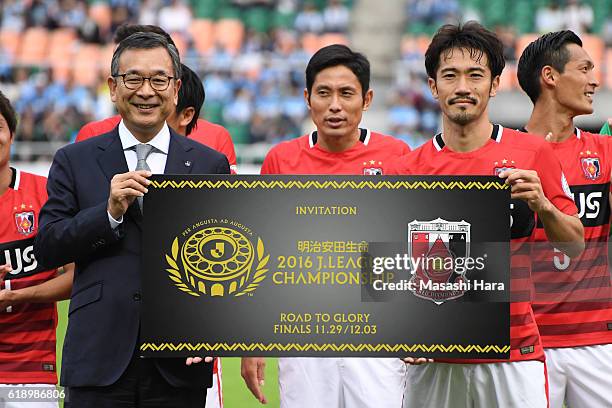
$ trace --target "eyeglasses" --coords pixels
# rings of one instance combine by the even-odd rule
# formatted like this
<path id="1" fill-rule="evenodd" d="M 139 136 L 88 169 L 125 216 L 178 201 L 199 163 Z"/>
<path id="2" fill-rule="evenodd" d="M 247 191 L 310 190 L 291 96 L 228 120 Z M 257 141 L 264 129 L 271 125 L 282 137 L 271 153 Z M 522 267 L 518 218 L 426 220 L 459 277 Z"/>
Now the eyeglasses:
<path id="1" fill-rule="evenodd" d="M 143 85 L 145 80 L 148 80 L 150 85 L 154 90 L 159 91 L 165 91 L 169 86 L 171 79 L 174 79 L 174 77 L 162 74 L 158 74 L 150 77 L 144 77 L 138 74 L 130 73 L 125 74 L 121 74 L 113 75 L 114 78 L 121 77 L 126 88 L 132 90 L 137 90 Z"/>

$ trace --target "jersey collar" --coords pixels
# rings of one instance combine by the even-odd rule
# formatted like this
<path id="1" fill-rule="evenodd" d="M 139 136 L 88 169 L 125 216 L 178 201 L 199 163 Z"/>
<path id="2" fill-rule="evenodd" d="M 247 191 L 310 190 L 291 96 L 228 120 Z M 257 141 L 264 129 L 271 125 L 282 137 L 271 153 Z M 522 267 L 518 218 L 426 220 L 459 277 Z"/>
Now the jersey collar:
<path id="1" fill-rule="evenodd" d="M 573 132 L 576 136 L 578 140 L 579 139 L 581 138 L 581 131 L 579 128 L 575 127 Z M 518 129 L 521 132 L 525 133 L 529 133 L 524 126 Z"/>
<path id="2" fill-rule="evenodd" d="M 371 133 L 370 129 L 359 128 L 360 133 L 360 137 L 359 139 L 363 144 L 367 146 L 369 142 L 371 137 Z M 318 138 L 318 134 L 316 130 L 312 132 L 311 132 L 309 136 L 309 147 L 312 148 L 316 145 Z"/>
<path id="3" fill-rule="evenodd" d="M 498 124 L 494 124 L 492 132 L 490 138 L 499 144 L 501 142 L 503 131 L 503 127 Z M 437 133 L 432 140 L 434 146 L 438 152 L 442 150 L 445 146 L 443 138 L 442 133 Z"/>
<path id="4" fill-rule="evenodd" d="M 19 170 L 12 167 L 10 167 L 12 174 L 10 183 L 8 187 L 14 190 L 18 190 L 20 183 L 20 181 L 21 175 Z"/>

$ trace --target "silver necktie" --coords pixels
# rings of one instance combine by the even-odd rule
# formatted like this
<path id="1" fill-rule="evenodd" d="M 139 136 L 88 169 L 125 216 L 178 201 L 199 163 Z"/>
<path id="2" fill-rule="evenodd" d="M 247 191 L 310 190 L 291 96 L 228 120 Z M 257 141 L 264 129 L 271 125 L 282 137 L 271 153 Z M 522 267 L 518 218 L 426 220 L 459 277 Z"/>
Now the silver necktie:
<path id="1" fill-rule="evenodd" d="M 147 163 L 146 160 L 149 155 L 152 151 L 154 147 L 148 144 L 142 144 L 142 143 L 135 146 L 137 158 L 137 164 L 135 170 L 145 170 L 150 171 L 150 168 Z M 137 199 L 142 213 L 143 205 L 143 197 L 137 197 Z"/>

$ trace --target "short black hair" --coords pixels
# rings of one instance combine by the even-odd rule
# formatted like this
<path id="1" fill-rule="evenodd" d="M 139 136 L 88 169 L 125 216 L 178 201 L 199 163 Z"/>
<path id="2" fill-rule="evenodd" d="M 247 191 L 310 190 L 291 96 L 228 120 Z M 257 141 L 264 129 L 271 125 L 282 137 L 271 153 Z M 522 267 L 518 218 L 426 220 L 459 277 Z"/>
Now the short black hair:
<path id="1" fill-rule="evenodd" d="M 17 121 L 17 116 L 14 109 L 9 100 L 0 90 L 0 113 L 4 118 L 7 123 L 11 135 L 14 135 L 16 133 Z"/>
<path id="2" fill-rule="evenodd" d="M 171 58 L 173 66 L 173 74 L 175 79 L 182 77 L 180 57 L 176 46 L 168 42 L 166 38 L 162 35 L 151 32 L 136 32 L 120 42 L 113 54 L 111 65 L 111 76 L 116 77 L 119 73 L 119 60 L 121 55 L 125 50 L 132 49 L 144 49 L 165 48 Z"/>
<path id="3" fill-rule="evenodd" d="M 182 70 L 181 82 L 182 83 L 178 93 L 178 102 L 176 108 L 176 113 L 179 113 L 188 107 L 193 107 L 195 111 L 193 119 L 186 127 L 186 132 L 185 136 L 189 135 L 196 125 L 200 112 L 205 100 L 205 92 L 202 82 L 196 73 L 184 64 L 181 64 Z"/>
<path id="4" fill-rule="evenodd" d="M 346 67 L 352 71 L 358 79 L 362 88 L 362 95 L 364 99 L 369 89 L 370 79 L 370 64 L 367 58 L 363 54 L 353 51 L 345 45 L 335 44 L 320 49 L 313 55 L 308 64 L 306 70 L 306 85 L 309 97 L 310 97 L 313 85 L 315 81 L 316 75 L 324 69 L 341 65 Z"/>
<path id="5" fill-rule="evenodd" d="M 471 58 L 476 61 L 480 61 L 482 56 L 486 54 L 488 62 L 488 66 L 492 74 L 492 78 L 501 75 L 505 65 L 503 44 L 496 35 L 475 21 L 469 21 L 463 25 L 459 24 L 457 25 L 447 24 L 440 27 L 434 36 L 425 54 L 425 65 L 428 76 L 435 80 L 437 71 L 440 64 L 440 55 L 447 57 L 453 49 L 465 49 L 469 50 Z"/>
<path id="6" fill-rule="evenodd" d="M 563 73 L 566 65 L 570 59 L 570 54 L 566 46 L 569 44 L 575 44 L 581 47 L 583 44 L 581 40 L 575 33 L 570 30 L 564 30 L 545 34 L 529 44 L 523 52 L 519 60 L 517 74 L 520 86 L 526 93 L 534 104 L 535 104 L 541 93 L 540 79 L 541 71 L 544 66 L 550 66 L 560 73 Z"/>
<path id="7" fill-rule="evenodd" d="M 155 25 L 145 25 L 133 24 L 125 23 L 118 27 L 114 35 L 113 40 L 115 44 L 119 44 L 119 43 L 133 34 L 140 32 L 152 32 L 164 36 L 169 43 L 176 46 L 170 35 L 164 30 L 160 27 Z"/>

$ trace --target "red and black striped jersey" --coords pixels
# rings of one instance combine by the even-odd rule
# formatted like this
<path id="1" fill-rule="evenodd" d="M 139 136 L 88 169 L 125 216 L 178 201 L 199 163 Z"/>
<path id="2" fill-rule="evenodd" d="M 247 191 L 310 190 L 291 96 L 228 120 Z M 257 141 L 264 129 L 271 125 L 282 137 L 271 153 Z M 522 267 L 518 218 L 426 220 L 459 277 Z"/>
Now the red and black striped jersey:
<path id="1" fill-rule="evenodd" d="M 547 241 L 543 226 L 539 223 L 536 231 L 537 249 L 534 254 L 532 269 L 536 296 L 533 306 L 544 347 L 574 347 L 612 343 L 612 288 L 608 260 L 608 237 L 610 229 L 610 202 L 609 198 L 612 163 L 612 140 L 607 136 L 593 134 L 576 129 L 576 133 L 564 142 L 550 144 L 561 163 L 585 230 L 585 250 L 579 257 L 572 259 L 554 249 Z"/>
<path id="2" fill-rule="evenodd" d="M 505 169 L 511 168 L 535 170 L 539 175 L 544 193 L 554 205 L 566 214 L 575 214 L 577 210 L 571 198 L 559 162 L 551 148 L 543 139 L 494 125 L 491 137 L 485 145 L 475 151 L 464 153 L 452 151 L 445 144 L 441 134 L 436 135 L 432 140 L 402 158 L 392 167 L 390 174 L 436 175 L 495 175 Z M 511 217 L 510 314 L 510 340 L 511 344 L 510 361 L 535 360 L 544 360 L 544 355 L 537 327 L 531 306 L 533 287 L 531 276 L 530 242 L 535 239 L 535 215 L 524 201 L 511 200 Z M 453 359 L 440 361 L 462 363 L 478 363 L 508 361 L 509 360 L 475 360 Z"/>
<path id="3" fill-rule="evenodd" d="M 386 168 L 392 160 L 410 151 L 409 147 L 402 141 L 393 137 L 374 132 L 367 129 L 360 129 L 360 140 L 353 146 L 341 152 L 330 152 L 322 148 L 317 143 L 318 135 L 316 131 L 298 138 L 280 143 L 272 148 L 265 157 L 261 170 L 261 174 L 326 174 L 349 175 L 375 175 L 386 174 Z"/>
<path id="4" fill-rule="evenodd" d="M 52 303 L 34 303 L 15 305 L 0 311 L 0 383 L 46 383 L 53 384 L 57 383 L 56 368 L 56 330 L 57 320 L 56 305 Z M 0 288 L 14 290 L 42 283 L 56 276 L 56 270 L 46 270 L 37 263 L 33 253 L 33 242 L 38 229 L 38 218 L 41 208 L 47 199 L 46 186 L 46 178 L 12 169 L 13 178 L 9 187 L 0 197 L 0 264 L 10 263 L 12 270 L 6 277 Z"/>

